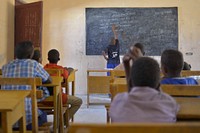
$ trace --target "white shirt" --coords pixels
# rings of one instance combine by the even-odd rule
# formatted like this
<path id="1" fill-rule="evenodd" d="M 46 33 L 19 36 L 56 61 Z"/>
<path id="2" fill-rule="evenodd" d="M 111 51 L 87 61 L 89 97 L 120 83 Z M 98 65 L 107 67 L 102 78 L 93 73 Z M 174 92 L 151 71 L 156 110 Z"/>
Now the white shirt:
<path id="1" fill-rule="evenodd" d="M 121 93 L 116 96 L 111 104 L 110 111 L 110 115 L 112 122 L 175 122 L 176 120 L 176 115 L 179 109 L 179 107 L 175 100 L 172 97 L 165 93 L 161 92 L 149 87 L 135 87 L 129 92 Z"/>

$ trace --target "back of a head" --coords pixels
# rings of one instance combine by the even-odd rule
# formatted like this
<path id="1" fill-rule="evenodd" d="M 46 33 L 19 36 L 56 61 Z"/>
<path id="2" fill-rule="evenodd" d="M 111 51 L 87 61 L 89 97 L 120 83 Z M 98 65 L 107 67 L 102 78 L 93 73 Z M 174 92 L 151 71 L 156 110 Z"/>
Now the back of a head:
<path id="1" fill-rule="evenodd" d="M 16 46 L 15 50 L 15 54 L 16 58 L 21 59 L 31 59 L 32 58 L 34 49 L 33 45 L 31 41 L 25 41 L 18 43 Z"/>
<path id="2" fill-rule="evenodd" d="M 39 50 L 34 50 L 34 53 L 32 59 L 38 61 L 36 62 L 40 62 L 41 55 Z"/>
<path id="3" fill-rule="evenodd" d="M 162 53 L 161 58 L 161 62 L 162 68 L 163 66 L 166 70 L 167 69 L 168 72 L 172 74 L 180 74 L 181 71 L 183 67 L 183 56 L 181 52 L 177 50 L 176 50 L 168 49 L 170 50 L 166 50 Z"/>
<path id="4" fill-rule="evenodd" d="M 60 55 L 58 51 L 59 50 L 53 49 L 51 49 L 48 53 L 48 59 L 50 63 L 56 63 L 61 59 L 59 57 Z"/>
<path id="5" fill-rule="evenodd" d="M 131 71 L 131 81 L 134 87 L 135 86 L 147 86 L 153 88 L 158 89 L 157 87 L 159 86 L 160 78 L 160 70 L 159 65 L 156 60 L 153 59 L 148 57 L 143 57 L 139 58 L 133 63 Z"/>
<path id="6" fill-rule="evenodd" d="M 183 69 L 181 70 L 191 70 L 191 65 L 186 62 L 184 62 Z"/>
<path id="7" fill-rule="evenodd" d="M 134 45 L 134 46 L 140 49 L 143 55 L 145 55 L 144 48 L 144 47 L 141 43 L 137 43 L 135 44 Z"/>

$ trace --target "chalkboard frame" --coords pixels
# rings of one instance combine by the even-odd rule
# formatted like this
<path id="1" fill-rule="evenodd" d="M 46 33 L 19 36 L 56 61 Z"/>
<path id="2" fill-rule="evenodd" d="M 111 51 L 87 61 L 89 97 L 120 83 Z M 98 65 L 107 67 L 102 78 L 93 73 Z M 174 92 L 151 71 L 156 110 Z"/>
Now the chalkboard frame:
<path id="1" fill-rule="evenodd" d="M 101 55 L 103 50 L 110 44 L 110 40 L 113 36 L 112 30 L 111 28 L 112 24 L 116 24 L 118 28 L 117 30 L 119 38 L 120 46 L 120 55 L 124 55 L 127 51 L 131 45 L 138 42 L 143 44 L 145 48 L 145 52 L 147 56 L 160 56 L 162 52 L 166 49 L 178 49 L 178 7 L 148 7 L 146 8 L 86 8 L 86 55 Z M 114 18 L 109 20 L 109 14 Z M 128 28 L 121 28 L 124 27 L 127 25 Z M 134 22 L 132 19 L 130 18 L 134 18 Z M 118 17 L 121 15 L 123 17 Z M 120 21 L 119 23 L 116 21 Z M 127 18 L 127 23 L 126 21 Z"/>

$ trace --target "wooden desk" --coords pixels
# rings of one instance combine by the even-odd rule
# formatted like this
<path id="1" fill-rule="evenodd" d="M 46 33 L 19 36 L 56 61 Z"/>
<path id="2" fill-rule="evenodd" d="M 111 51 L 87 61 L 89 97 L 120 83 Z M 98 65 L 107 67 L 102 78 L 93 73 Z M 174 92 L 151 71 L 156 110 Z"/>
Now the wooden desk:
<path id="1" fill-rule="evenodd" d="M 200 123 L 198 122 L 180 122 L 182 123 L 176 122 L 178 123 L 121 123 L 103 124 L 77 124 L 71 124 L 68 133 L 199 133 L 200 129 Z"/>
<path id="2" fill-rule="evenodd" d="M 171 85 L 167 84 L 169 85 L 161 85 L 161 87 L 162 91 L 172 96 L 177 102 L 180 106 L 180 109 L 177 115 L 178 120 L 200 120 L 200 111 L 199 113 L 200 107 L 200 97 L 199 99 L 200 93 L 200 86 L 198 85 Z"/>
<path id="3" fill-rule="evenodd" d="M 63 77 L 57 76 L 52 76 L 52 83 L 48 84 L 44 84 L 41 86 L 49 87 L 53 87 L 53 97 L 51 96 L 46 98 L 45 101 L 53 101 L 54 119 L 53 124 L 54 122 L 53 126 L 54 125 L 53 127 L 54 133 L 62 133 L 64 132 L 63 117 L 62 113 L 63 111 L 62 98 L 61 93 L 62 95 L 61 88 L 61 84 L 63 80 Z M 40 109 L 45 109 L 45 106 L 44 108 L 40 107 Z"/>
<path id="4" fill-rule="evenodd" d="M 127 83 L 126 78 L 115 78 L 113 84 L 116 85 L 114 84 L 119 85 L 119 84 L 122 85 L 126 85 Z"/>
<path id="5" fill-rule="evenodd" d="M 70 74 L 69 76 L 65 81 L 66 84 L 62 87 L 66 87 L 66 92 L 69 96 L 69 84 L 71 81 L 72 86 L 71 91 L 72 94 L 70 94 L 74 96 L 75 92 L 75 74 L 78 70 L 79 69 L 74 69 Z"/>
<path id="6" fill-rule="evenodd" d="M 24 100 L 30 93 L 30 91 L 22 91 L 16 90 L 18 91 L 11 90 L 13 91 L 5 90 L 0 90 L 0 99 L 1 97 L 0 104 L 0 110 L 2 119 L 1 120 L 2 125 L 2 129 L 4 133 L 10 133 L 12 132 L 12 128 L 13 124 L 15 124 L 19 119 L 20 125 L 20 132 L 25 133 L 26 131 L 26 121 L 25 104 Z"/>
<path id="7" fill-rule="evenodd" d="M 105 73 L 112 71 L 110 70 L 87 70 L 87 107 L 92 104 L 95 105 L 101 104 L 105 105 L 105 103 L 91 103 L 89 98 L 90 94 L 109 94 L 110 92 L 109 87 L 110 89 L 110 84 L 111 76 L 106 76 L 107 74 Z"/>
<path id="8" fill-rule="evenodd" d="M 200 71 L 188 70 L 183 70 L 182 69 L 181 74 L 182 77 L 195 76 L 199 76 L 200 75 Z"/>
<path id="9" fill-rule="evenodd" d="M 179 97 L 175 98 L 177 102 L 181 107 L 181 108 L 178 113 L 177 116 L 178 119 L 183 120 L 189 120 L 187 119 L 194 120 L 200 120 L 200 110 L 199 112 L 200 106 L 200 99 L 196 98 L 177 98 Z"/>

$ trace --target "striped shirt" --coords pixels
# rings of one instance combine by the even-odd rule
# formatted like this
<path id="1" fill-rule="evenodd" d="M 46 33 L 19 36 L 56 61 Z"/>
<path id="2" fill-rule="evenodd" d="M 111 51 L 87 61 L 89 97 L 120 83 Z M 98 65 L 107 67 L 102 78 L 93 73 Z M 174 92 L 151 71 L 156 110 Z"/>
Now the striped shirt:
<path id="1" fill-rule="evenodd" d="M 17 59 L 10 62 L 2 67 L 2 76 L 5 77 L 38 77 L 42 78 L 42 82 L 44 82 L 48 79 L 49 75 L 39 64 L 39 63 L 33 60 L 29 59 Z M 27 98 L 25 99 L 26 117 L 26 121 L 27 125 L 31 123 L 32 123 L 32 109 L 31 98 Z M 30 86 L 24 85 L 17 86 L 11 85 L 5 85 L 7 86 L 2 86 L 2 89 L 5 90 L 30 90 L 31 88 Z M 42 112 L 39 110 L 38 109 L 38 113 L 40 116 Z M 47 89 L 43 88 L 43 90 L 48 91 Z M 18 127 L 18 123 L 14 126 L 17 127 Z"/>

